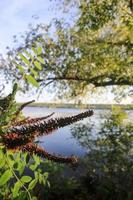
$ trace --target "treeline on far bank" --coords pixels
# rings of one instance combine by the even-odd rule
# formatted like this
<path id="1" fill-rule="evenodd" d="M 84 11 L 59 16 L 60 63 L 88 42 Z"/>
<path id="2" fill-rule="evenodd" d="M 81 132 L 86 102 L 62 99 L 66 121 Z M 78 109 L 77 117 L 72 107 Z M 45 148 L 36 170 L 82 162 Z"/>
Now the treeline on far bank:
<path id="1" fill-rule="evenodd" d="M 115 106 L 118 106 L 124 109 L 129 110 L 133 110 L 133 104 L 79 104 L 67 103 L 69 104 L 65 103 L 44 103 L 40 102 L 38 103 L 34 103 L 30 104 L 30 107 L 41 107 L 56 108 L 74 108 L 89 109 L 110 109 Z M 17 103 L 20 105 L 21 105 L 21 103 Z"/>

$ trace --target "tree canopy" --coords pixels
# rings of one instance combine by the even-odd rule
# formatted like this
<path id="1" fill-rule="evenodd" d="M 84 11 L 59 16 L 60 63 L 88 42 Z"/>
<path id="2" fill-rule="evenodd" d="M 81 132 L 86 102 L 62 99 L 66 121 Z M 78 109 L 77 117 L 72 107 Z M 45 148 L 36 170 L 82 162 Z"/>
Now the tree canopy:
<path id="1" fill-rule="evenodd" d="M 8 51 L 8 72 L 10 71 L 16 79 L 27 81 L 36 86 L 40 85 L 43 87 L 53 83 L 53 86 L 58 86 L 59 91 L 63 91 L 63 89 L 72 95 L 80 94 L 89 89 L 88 86 L 100 87 L 111 86 L 133 86 L 133 6 L 131 0 L 128 1 L 124 0 L 121 1 L 117 0 L 98 0 L 100 1 L 92 0 L 82 0 L 78 5 L 77 3 L 78 14 L 76 22 L 72 25 L 68 25 L 57 20 L 53 22 L 54 25 L 45 26 L 40 24 L 30 30 L 25 37 L 24 43 L 19 48 Z"/>

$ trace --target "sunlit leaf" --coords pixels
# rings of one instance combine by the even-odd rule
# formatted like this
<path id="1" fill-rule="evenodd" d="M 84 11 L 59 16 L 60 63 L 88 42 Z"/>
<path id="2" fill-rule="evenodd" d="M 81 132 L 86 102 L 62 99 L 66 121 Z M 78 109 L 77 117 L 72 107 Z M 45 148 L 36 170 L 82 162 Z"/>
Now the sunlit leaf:
<path id="1" fill-rule="evenodd" d="M 23 183 L 27 183 L 31 181 L 33 179 L 29 176 L 22 176 L 22 178 L 20 179 Z"/>
<path id="2" fill-rule="evenodd" d="M 15 183 L 12 193 L 13 194 L 13 198 L 15 198 L 19 195 L 19 191 L 22 186 L 22 183 L 19 181 Z"/>
<path id="3" fill-rule="evenodd" d="M 32 190 L 36 185 L 37 184 L 37 180 L 35 179 L 31 181 L 28 187 L 28 190 Z"/>
<path id="4" fill-rule="evenodd" d="M 0 178 L 0 186 L 2 186 L 8 182 L 12 176 L 12 174 L 11 170 L 8 170 L 4 172 L 4 173 Z"/>
<path id="5" fill-rule="evenodd" d="M 27 81 L 36 87 L 39 87 L 39 83 L 36 81 L 34 77 L 30 75 L 26 75 L 26 77 Z"/>
<path id="6" fill-rule="evenodd" d="M 35 67 L 39 70 L 42 70 L 42 67 L 38 61 L 35 61 L 34 63 Z"/>
<path id="7" fill-rule="evenodd" d="M 17 67 L 22 74 L 26 71 L 24 69 L 23 66 L 19 65 L 18 65 Z"/>
<path id="8" fill-rule="evenodd" d="M 37 53 L 38 55 L 42 54 L 42 47 L 38 47 L 37 49 Z"/>
<path id="9" fill-rule="evenodd" d="M 22 54 L 19 54 L 19 55 L 23 62 L 29 66 L 30 65 L 30 61 Z"/>
<path id="10" fill-rule="evenodd" d="M 37 59 L 40 63 L 45 64 L 44 58 L 43 58 L 39 56 L 38 55 Z"/>

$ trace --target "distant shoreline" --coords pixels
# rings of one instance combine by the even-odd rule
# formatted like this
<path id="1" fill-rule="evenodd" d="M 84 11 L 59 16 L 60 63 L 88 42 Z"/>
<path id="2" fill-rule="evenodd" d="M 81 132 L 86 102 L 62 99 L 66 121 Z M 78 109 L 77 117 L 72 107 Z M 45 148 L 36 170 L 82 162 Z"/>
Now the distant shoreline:
<path id="1" fill-rule="evenodd" d="M 50 103 L 33 103 L 28 106 L 29 107 L 41 107 L 56 108 L 75 108 L 90 109 L 111 109 L 112 106 L 118 106 L 128 110 L 133 110 L 133 104 L 66 104 Z M 18 103 L 18 105 L 22 105 L 22 103 Z"/>

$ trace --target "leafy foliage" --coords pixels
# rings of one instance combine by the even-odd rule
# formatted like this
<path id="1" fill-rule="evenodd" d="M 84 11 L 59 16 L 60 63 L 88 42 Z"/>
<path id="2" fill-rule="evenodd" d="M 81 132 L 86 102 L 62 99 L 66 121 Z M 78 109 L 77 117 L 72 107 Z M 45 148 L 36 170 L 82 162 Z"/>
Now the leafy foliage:
<path id="1" fill-rule="evenodd" d="M 130 2 L 125 0 L 120 1 L 110 0 L 101 0 L 97 1 L 93 0 L 90 1 L 86 0 L 82 0 L 78 6 L 79 14 L 73 27 L 68 26 L 59 21 L 55 20 L 52 26 L 45 26 L 42 24 L 37 25 L 37 27 L 32 28 L 30 32 L 25 37 L 25 41 L 22 47 L 13 50 L 9 52 L 9 66 L 12 72 L 15 72 L 17 79 L 22 79 L 22 78 L 35 86 L 39 85 L 43 87 L 53 83 L 54 89 L 59 88 L 59 92 L 64 95 L 64 91 L 68 94 L 74 96 L 80 94 L 84 95 L 88 89 L 92 90 L 92 85 L 96 87 L 115 86 L 122 87 L 133 86 L 133 72 L 133 58 L 132 54 L 133 48 L 133 14 Z M 52 37 L 49 33 L 53 30 L 53 26 L 55 31 Z M 19 69 L 16 74 L 17 67 Z"/>

